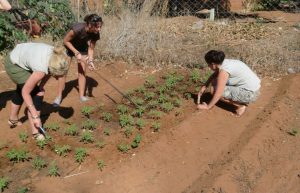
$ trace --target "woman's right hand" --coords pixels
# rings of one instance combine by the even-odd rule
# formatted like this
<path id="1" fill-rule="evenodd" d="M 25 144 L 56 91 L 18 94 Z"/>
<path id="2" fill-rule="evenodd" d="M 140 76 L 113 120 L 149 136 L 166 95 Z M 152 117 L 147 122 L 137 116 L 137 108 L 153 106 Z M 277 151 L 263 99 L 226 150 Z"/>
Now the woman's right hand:
<path id="1" fill-rule="evenodd" d="M 206 88 L 205 84 L 204 87 L 203 85 L 198 93 L 197 105 L 198 104 L 200 104 L 200 100 L 202 95 L 206 89 Z"/>
<path id="2" fill-rule="evenodd" d="M 36 118 L 34 117 L 32 118 L 33 122 L 33 123 L 36 128 L 40 128 L 42 125 L 40 117 Z"/>

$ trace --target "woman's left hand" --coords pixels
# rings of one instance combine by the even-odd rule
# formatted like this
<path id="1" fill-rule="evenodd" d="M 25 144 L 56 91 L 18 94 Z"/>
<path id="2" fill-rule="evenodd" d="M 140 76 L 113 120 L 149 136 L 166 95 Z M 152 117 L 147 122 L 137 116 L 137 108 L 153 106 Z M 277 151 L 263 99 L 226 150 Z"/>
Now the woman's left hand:
<path id="1" fill-rule="evenodd" d="M 197 108 L 200 110 L 209 110 L 208 105 L 204 102 L 202 103 L 197 105 Z"/>

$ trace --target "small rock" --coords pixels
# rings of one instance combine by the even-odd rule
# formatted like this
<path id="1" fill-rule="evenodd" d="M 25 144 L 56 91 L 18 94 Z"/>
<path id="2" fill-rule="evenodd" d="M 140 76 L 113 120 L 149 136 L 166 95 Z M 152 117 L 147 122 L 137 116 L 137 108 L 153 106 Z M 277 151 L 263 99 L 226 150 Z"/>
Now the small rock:
<path id="1" fill-rule="evenodd" d="M 292 74 L 297 72 L 293 69 L 295 68 L 288 68 L 287 70 L 289 74 Z"/>
<path id="2" fill-rule="evenodd" d="M 98 180 L 94 183 L 97 185 L 99 185 L 103 184 L 103 181 L 102 180 Z"/>

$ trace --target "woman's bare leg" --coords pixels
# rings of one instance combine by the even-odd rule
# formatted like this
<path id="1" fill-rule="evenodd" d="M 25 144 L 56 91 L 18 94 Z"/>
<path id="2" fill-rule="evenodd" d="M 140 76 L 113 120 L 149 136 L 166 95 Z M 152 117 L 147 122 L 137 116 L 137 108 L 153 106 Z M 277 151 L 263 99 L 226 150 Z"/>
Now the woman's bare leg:
<path id="1" fill-rule="evenodd" d="M 78 78 L 79 94 L 80 98 L 84 97 L 85 95 L 86 78 L 86 63 L 82 61 L 79 63 L 78 64 Z"/>

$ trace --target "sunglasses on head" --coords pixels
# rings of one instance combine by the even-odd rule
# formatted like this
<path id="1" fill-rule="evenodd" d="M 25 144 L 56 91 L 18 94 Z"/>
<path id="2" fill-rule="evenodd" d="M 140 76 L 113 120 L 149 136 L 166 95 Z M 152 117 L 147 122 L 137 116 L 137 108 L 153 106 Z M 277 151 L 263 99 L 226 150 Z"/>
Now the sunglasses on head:
<path id="1" fill-rule="evenodd" d="M 97 15 L 95 16 L 91 19 L 91 23 L 94 24 L 99 23 L 97 22 L 102 22 L 102 18 L 99 16 Z"/>

